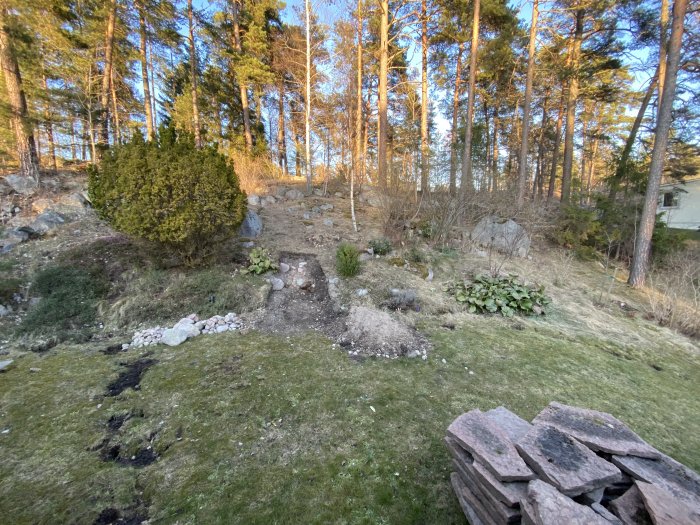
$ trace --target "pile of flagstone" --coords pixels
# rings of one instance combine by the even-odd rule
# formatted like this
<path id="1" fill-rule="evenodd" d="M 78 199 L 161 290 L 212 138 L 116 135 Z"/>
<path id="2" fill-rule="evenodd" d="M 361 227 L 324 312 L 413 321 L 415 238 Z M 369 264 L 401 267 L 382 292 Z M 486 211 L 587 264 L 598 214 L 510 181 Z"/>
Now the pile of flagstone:
<path id="1" fill-rule="evenodd" d="M 445 440 L 453 459 L 452 485 L 467 518 L 472 525 L 515 524 L 555 525 L 564 524 L 588 525 L 633 524 L 700 524 L 700 475 L 649 445 L 623 423 L 609 414 L 551 402 L 530 424 L 503 407 L 485 412 L 473 410 L 460 416 L 449 426 Z"/>

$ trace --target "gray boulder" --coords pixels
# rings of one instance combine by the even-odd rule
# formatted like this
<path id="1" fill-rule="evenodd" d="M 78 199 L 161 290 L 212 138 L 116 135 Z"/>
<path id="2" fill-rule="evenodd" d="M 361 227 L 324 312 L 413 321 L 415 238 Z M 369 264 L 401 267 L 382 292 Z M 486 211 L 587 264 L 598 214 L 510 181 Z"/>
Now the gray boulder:
<path id="1" fill-rule="evenodd" d="M 46 233 L 65 223 L 66 221 L 64 216 L 52 210 L 47 210 L 39 215 L 29 226 L 30 229 L 37 233 L 42 234 Z"/>
<path id="2" fill-rule="evenodd" d="M 177 346 L 187 340 L 190 336 L 191 330 L 186 327 L 180 326 L 176 326 L 176 327 L 164 330 L 162 335 L 161 342 L 169 346 Z"/>
<path id="3" fill-rule="evenodd" d="M 23 176 L 16 174 L 12 174 L 5 177 L 5 183 L 14 191 L 19 194 L 30 195 L 34 193 L 37 189 L 38 185 L 37 181 L 30 177 Z"/>
<path id="4" fill-rule="evenodd" d="M 247 196 L 247 201 L 249 206 L 259 206 L 261 201 L 259 196 L 254 194 L 251 194 Z"/>
<path id="5" fill-rule="evenodd" d="M 17 245 L 28 240 L 30 236 L 27 232 L 19 230 L 12 230 L 8 232 L 7 231 L 4 237 L 0 241 L 0 246 L 2 246 L 0 253 L 6 253 L 10 251 L 13 247 Z"/>
<path id="6" fill-rule="evenodd" d="M 274 196 L 268 195 L 261 199 L 261 204 L 263 207 L 266 206 L 277 203 L 276 202 L 276 200 Z"/>
<path id="7" fill-rule="evenodd" d="M 248 210 L 244 220 L 239 229 L 239 236 L 246 238 L 257 238 L 262 233 L 263 225 L 261 218 L 257 213 L 251 210 Z"/>
<path id="8" fill-rule="evenodd" d="M 285 197 L 290 200 L 299 200 L 304 198 L 304 193 L 299 190 L 295 189 L 290 189 L 292 190 L 288 190 L 285 194 Z"/>
<path id="9" fill-rule="evenodd" d="M 0 305 L 0 318 L 9 315 L 12 311 L 13 310 L 9 307 L 5 307 L 4 305 Z"/>
<path id="10" fill-rule="evenodd" d="M 530 248 L 530 238 L 524 228 L 511 219 L 504 220 L 493 216 L 489 216 L 483 218 L 474 229 L 471 234 L 472 241 L 480 245 L 492 248 L 501 252 L 511 255 L 516 255 L 520 257 L 526 257 Z"/>

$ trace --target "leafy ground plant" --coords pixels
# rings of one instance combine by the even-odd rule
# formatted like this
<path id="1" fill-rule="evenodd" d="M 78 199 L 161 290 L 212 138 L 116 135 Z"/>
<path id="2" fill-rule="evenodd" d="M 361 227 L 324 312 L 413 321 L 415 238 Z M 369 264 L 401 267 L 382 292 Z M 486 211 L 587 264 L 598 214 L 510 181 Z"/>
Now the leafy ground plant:
<path id="1" fill-rule="evenodd" d="M 393 247 L 391 241 L 382 237 L 381 239 L 374 239 L 369 241 L 368 246 L 372 249 L 374 254 L 379 255 L 384 255 L 388 254 L 392 251 Z"/>
<path id="2" fill-rule="evenodd" d="M 512 317 L 515 313 L 543 315 L 545 306 L 550 302 L 549 298 L 545 295 L 543 286 L 529 286 L 519 282 L 515 275 L 493 277 L 479 274 L 472 282 L 464 281 L 449 283 L 445 286 L 445 291 L 454 296 L 457 301 L 466 305 L 470 313 L 494 313 L 499 312 L 505 317 Z"/>
<path id="3" fill-rule="evenodd" d="M 279 267 L 272 260 L 269 253 L 261 246 L 250 251 L 249 258 L 250 265 L 245 269 L 241 271 L 244 273 L 252 273 L 256 275 L 260 275 L 268 271 L 277 269 Z"/>

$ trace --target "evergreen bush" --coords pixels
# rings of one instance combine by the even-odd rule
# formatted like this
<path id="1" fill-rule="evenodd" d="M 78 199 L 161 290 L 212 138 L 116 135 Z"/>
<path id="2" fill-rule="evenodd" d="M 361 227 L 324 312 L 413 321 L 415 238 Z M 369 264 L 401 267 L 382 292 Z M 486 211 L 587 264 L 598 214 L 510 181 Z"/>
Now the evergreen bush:
<path id="1" fill-rule="evenodd" d="M 360 272 L 359 250 L 354 246 L 347 243 L 342 243 L 338 248 L 336 254 L 336 267 L 338 274 L 344 277 L 351 277 L 356 275 Z"/>
<path id="2" fill-rule="evenodd" d="M 100 165 L 90 169 L 88 186 L 90 198 L 99 215 L 119 231 L 154 242 L 171 249 L 182 257 L 186 263 L 191 263 L 210 253 L 215 244 L 235 234 L 246 213 L 246 197 L 239 187 L 238 179 L 231 164 L 213 147 L 196 148 L 191 134 L 168 127 L 161 127 L 158 138 L 147 143 L 138 130 L 131 142 L 106 151 Z"/>

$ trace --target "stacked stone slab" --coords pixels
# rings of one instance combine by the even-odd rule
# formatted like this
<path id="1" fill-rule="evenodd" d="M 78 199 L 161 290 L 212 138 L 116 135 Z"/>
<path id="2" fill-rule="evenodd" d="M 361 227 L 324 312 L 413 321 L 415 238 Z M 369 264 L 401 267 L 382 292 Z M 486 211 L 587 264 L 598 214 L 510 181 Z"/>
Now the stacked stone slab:
<path id="1" fill-rule="evenodd" d="M 452 486 L 466 517 L 472 525 L 524 524 L 529 525 L 600 525 L 665 524 L 700 525 L 700 475 L 653 448 L 619 420 L 609 414 L 552 402 L 530 423 L 503 407 L 483 412 L 477 409 L 461 415 L 448 427 L 445 442 L 453 461 Z"/>

